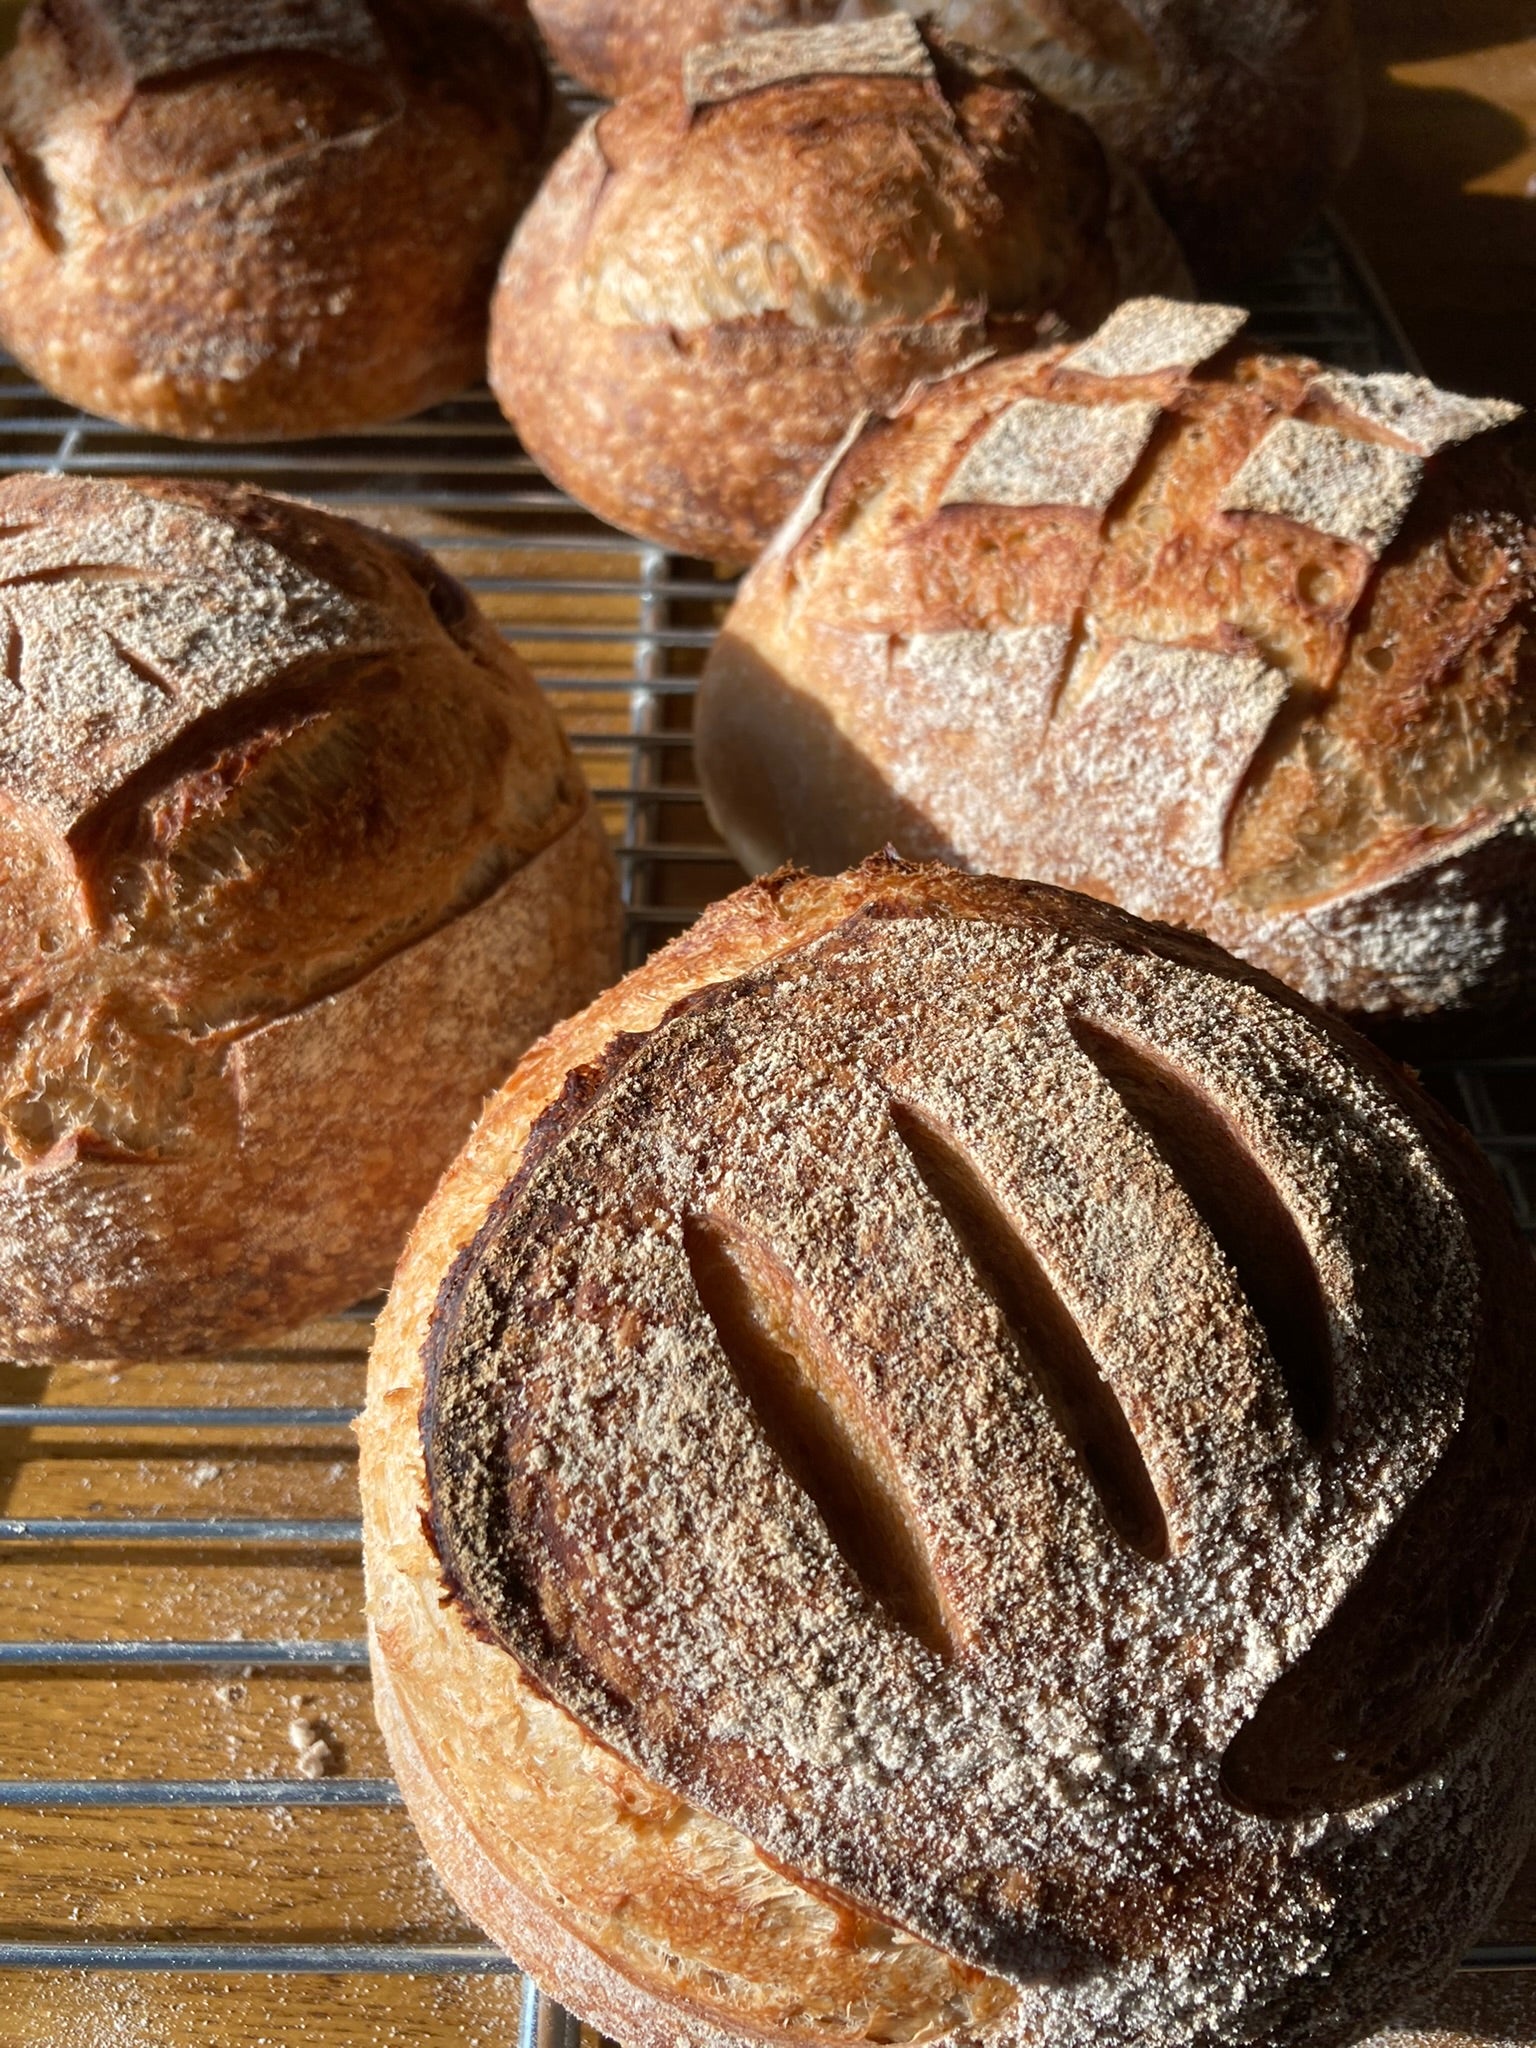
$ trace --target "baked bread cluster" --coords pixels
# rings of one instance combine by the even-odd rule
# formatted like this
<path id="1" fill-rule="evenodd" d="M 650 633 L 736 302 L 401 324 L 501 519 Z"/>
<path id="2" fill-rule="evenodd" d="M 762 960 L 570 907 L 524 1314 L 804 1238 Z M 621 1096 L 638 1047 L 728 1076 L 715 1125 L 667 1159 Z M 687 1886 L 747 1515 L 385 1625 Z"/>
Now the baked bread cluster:
<path id="1" fill-rule="evenodd" d="M 1020 74 L 902 17 L 861 25 L 765 34 L 690 51 L 682 68 L 590 121 L 557 165 L 521 223 L 502 269 L 492 310 L 489 370 L 494 391 L 530 453 L 557 482 L 611 523 L 681 552 L 740 563 L 755 556 L 849 426 L 869 409 L 892 406 L 916 379 L 951 369 L 984 350 L 1011 354 L 1053 334 L 1091 328 L 1129 288 L 1186 289 L 1182 258 L 1131 176 L 1111 165 L 1086 126 L 1036 93 Z"/>
<path id="2" fill-rule="evenodd" d="M 451 396 L 483 376 L 487 301 L 509 232 L 532 187 L 550 107 L 549 81 L 518 0 L 49 0 L 29 8 L 0 78 L 0 340 L 44 385 L 85 409 L 165 434 L 214 439 L 307 436 L 402 416 Z"/>
<path id="3" fill-rule="evenodd" d="M 1529 1825 L 1532 1386 L 1524 1362 L 1536 1280 L 1486 1163 L 1399 1069 L 1278 985 L 1204 943 L 1061 891 L 879 860 L 835 881 L 786 874 L 744 891 L 529 1055 L 418 1224 L 379 1330 L 361 1438 L 375 1696 L 397 1774 L 429 1852 L 465 1908 L 583 2018 L 626 2044 L 810 2042 L 1337 2044 L 1356 2038 L 1448 1965 L 1491 1907 Z"/>
<path id="4" fill-rule="evenodd" d="M 1147 183 L 1207 272 L 1268 256 L 1308 218 L 1349 153 L 1356 110 L 1345 0 L 539 0 L 553 54 L 619 97 L 564 151 L 509 244 L 546 147 L 549 83 L 522 0 L 34 0 L 0 83 L 0 338 L 51 391 L 136 427 L 201 438 L 308 436 L 417 411 L 490 373 L 530 453 L 585 506 L 663 548 L 755 568 L 708 667 L 696 739 L 713 814 L 749 864 L 804 860 L 737 894 L 617 987 L 619 892 L 599 817 L 549 704 L 464 590 L 416 547 L 248 487 L 37 476 L 0 482 L 0 1353 L 18 1360 L 221 1353 L 378 1288 L 412 1232 L 378 1331 L 360 1439 L 375 1700 L 400 1784 L 430 1854 L 463 1907 L 581 2017 L 633 2048 L 922 2043 L 932 2048 L 1344 2048 L 1436 1979 L 1482 1926 L 1534 1823 L 1536 1274 L 1488 1166 L 1406 1074 L 1306 997 L 1376 1020 L 1520 1009 L 1536 987 L 1536 470 L 1513 407 L 1240 350 L 1238 309 L 1202 304 Z"/>
<path id="5" fill-rule="evenodd" d="M 690 48 L 753 31 L 906 13 L 924 16 L 957 40 L 1007 57 L 1057 102 L 1088 119 L 1102 139 L 1142 173 L 1163 213 L 1204 276 L 1227 279 L 1273 261 L 1316 212 L 1353 158 L 1361 128 L 1361 98 L 1347 0 L 1048 0 L 532 0 L 540 26 L 560 62 L 581 80 L 610 97 L 636 90 L 679 64 Z"/>
<path id="6" fill-rule="evenodd" d="M 243 488 L 35 477 L 0 484 L 0 637 L 9 702 L 0 742 L 4 994 L 0 1021 L 0 1350 L 14 1359 L 209 1351 L 343 1307 L 385 1283 L 412 1219 L 492 1090 L 535 1035 L 600 989 L 616 968 L 617 893 L 601 827 L 565 739 L 531 677 L 458 586 L 421 551 L 303 506 Z"/>
<path id="7" fill-rule="evenodd" d="M 1536 982 L 1536 463 L 1518 406 L 1457 397 L 1404 374 L 1355 375 L 1241 349 L 1234 308 L 1140 302 L 1123 305 L 1088 343 L 979 365 L 926 387 L 855 441 L 803 502 L 744 585 L 710 660 L 698 708 L 698 761 L 714 818 L 750 870 L 793 859 L 832 873 L 880 846 L 1064 884 L 1204 931 L 1321 1002 L 1379 1021 L 1528 1010 Z"/>

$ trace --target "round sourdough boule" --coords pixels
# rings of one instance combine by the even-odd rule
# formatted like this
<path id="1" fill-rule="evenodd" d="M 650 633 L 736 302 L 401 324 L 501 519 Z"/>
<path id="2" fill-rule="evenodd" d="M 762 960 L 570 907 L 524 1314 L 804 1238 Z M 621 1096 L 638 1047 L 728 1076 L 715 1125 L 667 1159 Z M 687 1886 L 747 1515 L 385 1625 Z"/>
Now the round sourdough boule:
<path id="1" fill-rule="evenodd" d="M 308 436 L 398 417 L 451 396 L 484 375 L 488 299 L 507 236 L 533 184 L 550 105 L 550 86 L 520 0 L 206 0 L 37 0 L 0 72 L 0 339 L 51 390 L 88 410 L 171 435 L 212 439 Z"/>
<path id="2" fill-rule="evenodd" d="M 312 508 L 241 487 L 16 476 L 0 484 L 0 646 L 8 705 L 0 733 L 0 958 L 0 1355 L 21 1359 L 209 1351 L 345 1306 L 385 1282 L 414 1216 L 491 1091 L 538 1032 L 588 999 L 616 970 L 617 901 L 611 861 L 579 768 L 533 680 L 460 587 L 423 552 Z"/>
<path id="3" fill-rule="evenodd" d="M 1354 376 L 1295 359 L 1220 352 L 1243 317 L 1231 308 L 1129 303 L 1084 347 L 989 364 L 934 384 L 861 438 L 805 501 L 743 586 L 709 664 L 698 707 L 697 760 L 713 816 L 749 870 L 793 859 L 831 873 L 881 846 L 1087 890 L 1143 915 L 1191 924 L 1320 1001 L 1365 1019 L 1465 1019 L 1474 1011 L 1516 1015 L 1536 997 L 1536 475 L 1515 405 L 1457 398 L 1404 375 Z"/>
<path id="4" fill-rule="evenodd" d="M 562 487 L 610 522 L 679 551 L 739 563 L 757 552 L 850 425 L 869 408 L 893 405 L 918 377 L 1091 324 L 1147 274 L 1175 293 L 1188 282 L 1180 257 L 1131 174 L 1112 171 L 1092 134 L 1001 63 L 966 52 L 905 20 L 755 37 L 692 52 L 681 78 L 667 78 L 591 120 L 562 157 L 521 223 L 504 262 L 491 313 L 490 383 L 529 451 Z"/>
<path id="5" fill-rule="evenodd" d="M 1315 213 L 1353 159 L 1361 131 L 1361 93 L 1347 0 L 1066 0 L 837 0 L 534 0 L 534 12 L 559 61 L 577 77 L 609 97 L 635 91 L 677 66 L 690 48 L 755 31 L 906 13 L 924 16 L 958 41 L 1005 56 L 1062 105 L 1080 115 L 1146 179 L 1155 200 L 1198 267 L 1213 277 L 1230 277 L 1273 261 Z"/>
<path id="6" fill-rule="evenodd" d="M 632 2048 L 827 2041 L 1324 2048 L 1361 2034 L 1448 1966 L 1507 1881 L 1530 1821 L 1533 1391 L 1523 1363 L 1536 1280 L 1487 1164 L 1397 1067 L 1271 981 L 1199 941 L 1061 891 L 878 860 L 832 882 L 787 873 L 744 890 L 528 1055 L 421 1217 L 379 1325 L 360 1437 L 375 1695 L 397 1775 L 428 1851 L 464 1907 L 581 2017 Z"/>

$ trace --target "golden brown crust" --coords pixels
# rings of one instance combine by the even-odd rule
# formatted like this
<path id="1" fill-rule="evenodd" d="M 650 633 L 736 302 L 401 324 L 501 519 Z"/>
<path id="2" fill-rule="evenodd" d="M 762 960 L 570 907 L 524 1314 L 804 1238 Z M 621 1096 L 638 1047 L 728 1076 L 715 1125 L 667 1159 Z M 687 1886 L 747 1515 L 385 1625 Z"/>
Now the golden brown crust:
<path id="1" fill-rule="evenodd" d="M 1113 186 L 1089 131 L 1033 93 L 1018 75 L 892 22 L 845 32 L 868 45 L 826 48 L 826 30 L 759 39 L 755 57 L 807 65 L 810 73 L 736 91 L 689 75 L 702 103 L 689 107 L 683 80 L 661 81 L 593 121 L 564 155 L 519 228 L 502 270 L 492 311 L 491 385 L 530 451 L 563 486 L 610 521 L 685 552 L 742 561 L 755 553 L 856 417 L 896 401 L 912 383 L 989 350 L 1016 351 L 1047 333 L 1091 325 L 1121 293 L 1120 262 L 1108 230 Z M 1127 234 L 1176 290 L 1183 270 L 1159 222 Z"/>
<path id="2" fill-rule="evenodd" d="M 1534 1425 L 1513 1319 L 1529 1313 L 1524 1258 L 1472 1149 L 1389 1067 L 1278 988 L 1201 945 L 1050 891 L 876 863 L 831 883 L 784 876 L 745 892 L 536 1051 L 494 1106 L 417 1229 L 380 1329 L 362 1438 L 370 1607 L 400 1777 L 460 1898 L 561 1994 L 620 2039 L 1239 2040 L 1259 2007 L 1274 2042 L 1348 2040 L 1442 1967 L 1507 1870 L 1527 1815 L 1514 1751 L 1528 1722 L 1529 1518 L 1519 1475 Z M 882 1360 L 874 1402 L 935 1567 L 954 1648 L 936 1660 L 850 1586 L 827 1529 L 733 1431 L 731 1374 L 655 1288 L 695 1213 L 745 1257 L 765 1315 L 784 1260 L 800 1303 L 778 1333 L 864 1385 L 861 1345 Z M 981 1395 L 989 1343 L 950 1252 L 924 1261 L 917 1242 L 956 1191 L 867 1155 L 862 1065 L 896 1060 L 887 1077 L 914 1115 L 971 1149 L 1026 1227 L 1139 1437 L 1168 1527 L 1166 1550 L 1118 1545 L 1047 1435 L 1009 1453 L 991 1434 L 1018 1426 Z M 1300 1228 L 1334 1323 L 1335 1408 L 1292 1426 L 1239 1358 L 1249 1338 L 1165 1187 L 1136 1242 L 1074 1234 L 1071 1162 L 1117 1100 L 1113 1174 L 1091 1183 L 1105 1217 L 1173 1172 L 1252 1284 L 1192 1157 L 1135 1158 L 1158 1119 L 1156 1059 L 1118 1063 L 1129 1042 L 1158 1045 L 1224 1109 Z M 1316 1711 L 1349 1717 L 1348 1760 L 1317 1771 L 1278 1707 L 1235 1767 L 1245 1807 L 1185 1785 L 1150 1889 L 1135 1878 L 1137 1820 L 1176 1757 L 1224 1747 L 1282 1671 L 1301 1674 Z M 1008 1810 L 1014 1773 L 1038 1773 L 1064 1742 L 1061 1797 L 1033 1803 L 1009 1887 L 932 1881 Z M 1441 1629 L 1426 1532 L 1485 1560 L 1471 1633 Z M 912 1999 L 943 1953 L 993 1957 L 1015 1989 L 972 1983 L 963 2012 Z M 1376 1660 L 1407 1629 L 1426 1706 L 1406 1747 Z M 480 1386 L 507 1400 L 508 1465 L 463 1461 Z M 932 1758 L 902 1702 L 967 1676 Z M 1167 1292 L 1202 1272 L 1210 1296 L 1169 1351 L 1155 1337 Z M 981 1003 L 993 1024 L 964 1054 L 914 1049 Z M 1183 1363 L 1202 1390 L 1197 1458 L 1178 1449 Z M 803 1651 L 814 1643 L 817 1706 L 786 1754 Z M 986 1485 L 963 1478 L 958 1419 L 986 1436 Z M 1003 960 L 1034 960 L 1000 1010 L 985 993 Z M 515 1622 L 514 1584 L 538 1587 L 542 1643 Z M 1272 1505 L 1228 1524 L 1219 1500 L 1256 1483 Z M 892 1978 L 900 1925 L 918 1925 L 916 1978 Z M 500 1291 L 495 1344 L 475 1339 L 481 1284 Z M 1010 1115 L 989 1123 L 987 1071 L 1003 1060 Z M 829 1906 L 870 1916 L 842 1959 Z M 949 1388 L 945 1330 L 955 1321 L 968 1392 Z M 1185 1642 L 1186 1657 L 1155 1647 L 1164 1598 Z M 627 1247 L 617 1268 L 592 1248 L 614 1224 Z M 1056 1162 L 1021 1157 L 1038 1116 Z M 916 1346 L 923 1400 L 907 1407 L 905 1356 Z M 1485 1821 L 1495 1834 L 1486 1867 L 1464 1856 Z M 989 1789 L 961 1786 L 973 1740 Z M 445 1602 L 430 1521 L 459 1591 Z M 481 1551 L 477 1498 L 504 1534 Z M 1006 1593 L 1016 1541 L 1031 1591 Z M 1383 1243 L 1412 1209 L 1412 1253 Z M 1470 1246 L 1485 1306 L 1461 1293 Z M 1141 1721 L 1167 1683 L 1178 1712 Z M 1096 1845 L 1078 1864 L 1066 1844 L 1083 1827 Z M 1372 1472 L 1364 1494 L 1345 1475 L 1361 1454 Z M 855 1676 L 883 1643 L 882 1683 Z M 1084 1605 L 1053 1612 L 1082 1571 Z M 686 1487 L 667 1470 L 688 1441 Z M 1234 1599 L 1244 1646 L 1225 1642 Z M 1144 1735 L 1165 1763 L 1137 1766 Z M 837 1812 L 858 1813 L 842 1850 Z"/>
<path id="3" fill-rule="evenodd" d="M 38 0 L 0 74 L 0 338 L 46 386 L 89 410 L 168 434 L 215 439 L 310 435 L 403 415 L 451 395 L 483 372 L 487 301 L 500 251 L 533 182 L 550 96 L 530 28 L 513 0 L 333 0 L 301 9 L 261 0 L 190 9 L 178 0 Z"/>
<path id="4" fill-rule="evenodd" d="M 1200 928 L 1322 1001 L 1365 1016 L 1517 1006 L 1536 990 L 1536 641 L 1536 517 L 1527 434 L 1502 402 L 1457 400 L 1411 377 L 1346 378 L 1301 360 L 1225 355 L 1209 366 L 1156 360 L 1220 345 L 1221 325 L 1181 346 L 1191 308 L 1126 307 L 1086 347 L 981 367 L 937 384 L 851 448 L 745 583 L 708 670 L 698 715 L 700 772 L 718 823 L 750 867 L 796 858 L 831 871 L 884 843 L 998 872 L 1036 875 Z"/>
<path id="5" fill-rule="evenodd" d="M 1101 138 L 1138 169 L 1202 275 L 1220 281 L 1251 274 L 1274 260 L 1326 199 L 1354 155 L 1361 129 L 1361 96 L 1347 0 L 1268 0 L 1236 6 L 1229 0 L 840 0 L 538 0 L 535 11 L 562 64 L 610 97 L 636 90 L 677 65 L 690 47 L 757 30 L 904 11 L 931 16 L 948 35 L 1016 62 L 1048 94 L 1089 121 Z"/>
<path id="6" fill-rule="evenodd" d="M 209 1348 L 343 1304 L 384 1278 L 411 1216 L 480 1104 L 533 1035 L 600 985 L 614 960 L 616 909 L 610 862 L 578 769 L 534 682 L 462 590 L 421 551 L 312 509 L 243 488 L 35 477 L 0 484 L 0 626 L 15 703 L 0 753 L 0 836 L 8 877 L 0 934 L 6 1000 L 0 1014 L 0 1329 L 16 1355 Z"/>

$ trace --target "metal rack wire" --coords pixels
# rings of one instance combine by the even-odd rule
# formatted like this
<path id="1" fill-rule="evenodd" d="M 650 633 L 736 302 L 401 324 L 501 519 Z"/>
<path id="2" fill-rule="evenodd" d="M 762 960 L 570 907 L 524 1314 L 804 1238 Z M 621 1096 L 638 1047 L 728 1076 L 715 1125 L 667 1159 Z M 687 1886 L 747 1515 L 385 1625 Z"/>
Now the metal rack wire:
<path id="1" fill-rule="evenodd" d="M 689 719 L 696 676 L 731 589 L 711 572 L 601 527 L 550 487 L 512 439 L 487 394 L 472 394 L 425 417 L 372 433 L 285 447 L 191 449 L 80 416 L 6 365 L 0 368 L 0 452 L 10 469 L 256 479 L 424 540 L 463 578 L 531 662 L 558 709 L 601 801 L 621 863 L 631 965 L 741 877 L 706 822 L 691 769 Z M 98 1940 L 10 1927 L 0 1941 L 0 1971 L 463 1976 L 512 1973 L 500 1952 L 471 1939 L 204 1940 L 180 1932 Z M 87 1399 L 51 1398 L 48 1382 L 0 1404 L 0 1475 L 20 1484 L 30 1459 L 130 1432 L 169 1442 L 179 1458 L 239 1458 L 251 1444 L 319 1445 L 342 1462 L 355 1398 L 220 1406 L 207 1400 L 116 1401 L 108 1384 Z M 104 1555 L 143 1568 L 190 1545 L 200 1553 L 353 1556 L 361 1536 L 353 1515 L 164 1513 L 153 1496 L 132 1513 L 24 1514 L 0 1520 L 0 1552 L 10 1573 L 30 1554 L 46 1554 L 59 1573 L 102 1573 Z M 235 1632 L 199 1639 L 58 1634 L 59 1615 L 38 1611 L 34 1632 L 0 1641 L 0 1683 L 28 1671 L 57 1675 L 61 1716 L 85 1673 L 153 1671 L 183 1684 L 199 1673 L 359 1674 L 368 1656 L 361 1635 Z M 0 1822 L 10 1813 L 394 1809 L 396 1787 L 379 1775 L 128 1777 L 102 1774 L 0 1778 Z M 1305 350 L 1361 370 L 1404 364 L 1403 344 L 1346 244 L 1325 227 L 1255 297 L 1257 331 L 1268 345 Z M 1463 1063 L 1428 1077 L 1495 1159 L 1528 1231 L 1536 1228 L 1536 1059 Z M 257 1371 L 316 1362 L 356 1375 L 371 1326 L 366 1307 L 283 1349 L 225 1362 Z M 569 2048 L 573 2025 L 556 2006 L 525 1996 L 519 2025 L 523 2048 Z M 1463 1966 L 1477 1972 L 1536 1968 L 1536 1948 L 1509 1945 L 1475 1950 Z"/>

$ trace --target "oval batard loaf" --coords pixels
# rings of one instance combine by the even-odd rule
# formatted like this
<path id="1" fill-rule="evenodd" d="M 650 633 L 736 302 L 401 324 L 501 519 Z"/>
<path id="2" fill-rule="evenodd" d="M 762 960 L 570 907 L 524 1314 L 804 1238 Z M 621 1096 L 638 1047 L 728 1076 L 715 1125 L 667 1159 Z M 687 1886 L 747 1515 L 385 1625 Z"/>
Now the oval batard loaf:
<path id="1" fill-rule="evenodd" d="M 467 1909 L 583 2018 L 635 2048 L 817 2042 L 1331 2044 L 1353 2039 L 1448 1966 L 1505 1881 L 1530 1821 L 1533 1398 L 1525 1358 L 1534 1276 L 1488 1167 L 1399 1069 L 1284 989 L 1202 942 L 1062 891 L 879 860 L 832 882 L 787 873 L 744 891 L 528 1055 L 418 1223 L 379 1329 L 361 1442 L 375 1694 L 399 1779 L 431 1855 Z"/>
<path id="2" fill-rule="evenodd" d="M 490 368 L 493 390 L 530 452 L 560 485 L 612 523 L 684 552 L 739 562 L 754 556 L 851 424 L 869 408 L 893 405 L 918 377 L 951 368 L 985 348 L 1013 350 L 1094 322 L 1141 277 L 1158 275 L 1175 293 L 1187 278 L 1171 239 L 1130 174 L 1112 171 L 1091 133 L 1000 63 L 952 47 L 906 20 L 758 36 L 691 52 L 681 78 L 663 80 L 591 121 L 561 158 L 507 251 L 493 305 Z"/>
<path id="3" fill-rule="evenodd" d="M 743 587 L 709 667 L 699 706 L 698 761 L 714 816 L 747 866 L 764 870 L 789 857 L 831 873 L 881 845 L 1089 890 L 1145 915 L 1191 923 L 1320 1001 L 1379 1020 L 1518 1009 L 1536 994 L 1536 502 L 1529 435 L 1512 404 L 1456 398 L 1406 375 L 1347 375 L 1307 361 L 1219 352 L 1243 320 L 1236 309 L 1149 302 L 1124 306 L 1088 344 L 979 367 L 933 385 L 867 433 L 815 488 Z"/>
<path id="4" fill-rule="evenodd" d="M 0 70 L 0 339 L 50 389 L 88 410 L 167 434 L 200 438 L 304 436 L 397 417 L 450 396 L 483 375 L 489 293 L 509 232 L 532 186 L 549 110 L 550 87 L 520 0 L 211 0 L 39 0 Z"/>
<path id="5" fill-rule="evenodd" d="M 0 1018 L 0 1351 L 17 1358 L 209 1350 L 343 1306 L 385 1282 L 413 1217 L 492 1090 L 535 1035 L 600 989 L 616 966 L 616 889 L 602 833 L 579 770 L 535 683 L 461 588 L 419 550 L 293 502 L 225 486 L 14 477 L 0 486 L 0 644 L 7 709 L 0 735 L 0 939 L 6 974 Z"/>
<path id="6" fill-rule="evenodd" d="M 679 64 L 690 48 L 756 30 L 906 12 L 928 18 L 960 42 L 995 51 L 1017 64 L 1047 93 L 1082 116 L 1141 174 L 1198 269 L 1215 279 L 1271 262 L 1314 214 L 1353 158 L 1361 129 L 1361 96 L 1347 0 L 999 0 L 780 0 L 534 0 L 534 11 L 559 60 L 594 89 L 612 96 L 633 91 Z"/>

